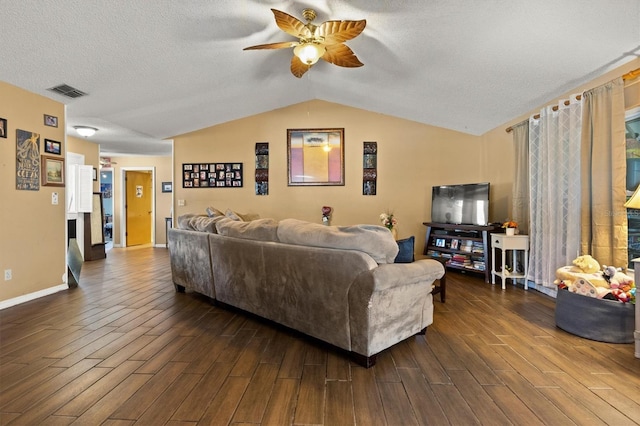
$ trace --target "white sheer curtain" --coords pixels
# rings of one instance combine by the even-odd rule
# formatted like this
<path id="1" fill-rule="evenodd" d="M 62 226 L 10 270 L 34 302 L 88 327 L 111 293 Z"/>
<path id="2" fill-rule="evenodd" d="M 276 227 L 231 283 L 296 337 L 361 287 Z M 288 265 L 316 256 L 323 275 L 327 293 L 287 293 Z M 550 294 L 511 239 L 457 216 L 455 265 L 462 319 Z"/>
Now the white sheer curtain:
<path id="1" fill-rule="evenodd" d="M 539 119 L 531 118 L 529 122 L 530 215 L 530 261 L 528 275 L 528 280 L 534 282 L 536 289 L 547 294 L 555 295 L 556 289 L 554 283 L 556 268 L 570 264 L 580 253 L 580 225 L 581 189 L 580 164 L 582 113 L 582 102 L 572 96 L 568 106 L 560 101 L 555 112 L 550 106 L 541 110 Z"/>

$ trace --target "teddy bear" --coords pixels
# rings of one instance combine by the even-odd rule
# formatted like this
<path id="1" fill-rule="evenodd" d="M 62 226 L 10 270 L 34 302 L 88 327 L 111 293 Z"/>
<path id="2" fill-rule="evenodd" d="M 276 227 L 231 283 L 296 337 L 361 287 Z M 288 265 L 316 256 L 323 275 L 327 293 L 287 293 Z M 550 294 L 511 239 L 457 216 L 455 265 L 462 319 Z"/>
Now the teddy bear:
<path id="1" fill-rule="evenodd" d="M 595 273 L 600 271 L 601 269 L 600 265 L 597 260 L 590 255 L 582 255 L 573 260 L 573 264 L 580 270 L 578 272 L 590 274 Z"/>

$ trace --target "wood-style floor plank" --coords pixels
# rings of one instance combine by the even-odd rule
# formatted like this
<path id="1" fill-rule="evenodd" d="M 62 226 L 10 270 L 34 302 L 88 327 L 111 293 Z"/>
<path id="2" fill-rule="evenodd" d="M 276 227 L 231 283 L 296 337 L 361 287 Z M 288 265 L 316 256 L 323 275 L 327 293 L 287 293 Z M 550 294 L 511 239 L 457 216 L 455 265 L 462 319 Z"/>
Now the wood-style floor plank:
<path id="1" fill-rule="evenodd" d="M 349 353 L 238 310 L 216 305 L 210 298 L 191 292 L 175 293 L 166 248 L 137 247 L 110 250 L 106 259 L 84 263 L 80 286 L 0 311 L 0 425 L 44 425 L 97 424 L 117 426 L 144 424 L 181 426 L 202 424 L 263 425 L 368 425 L 381 426 L 443 424 L 529 425 L 558 424 L 611 425 L 640 424 L 640 360 L 635 358 L 633 345 L 596 342 L 571 335 L 555 327 L 553 298 L 511 285 L 505 291 L 475 275 L 448 272 L 447 303 L 434 300 L 434 322 L 425 335 L 416 335 L 378 354 L 376 365 L 368 370 L 352 362 Z"/>

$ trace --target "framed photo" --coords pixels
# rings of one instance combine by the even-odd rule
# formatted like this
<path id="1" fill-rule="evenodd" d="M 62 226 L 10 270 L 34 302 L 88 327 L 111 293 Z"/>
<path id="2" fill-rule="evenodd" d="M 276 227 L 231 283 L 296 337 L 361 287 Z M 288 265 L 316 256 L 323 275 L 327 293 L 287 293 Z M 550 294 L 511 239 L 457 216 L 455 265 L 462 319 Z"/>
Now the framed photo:
<path id="1" fill-rule="evenodd" d="M 57 155 L 61 155 L 61 143 L 53 140 L 47 139 L 45 139 L 45 145 L 44 149 L 46 153 L 54 154 Z"/>
<path id="2" fill-rule="evenodd" d="M 171 193 L 172 191 L 172 182 L 162 182 L 162 192 L 165 193 Z"/>
<path id="3" fill-rule="evenodd" d="M 0 138 L 7 138 L 7 120 L 3 118 L 0 118 Z"/>
<path id="4" fill-rule="evenodd" d="M 333 129 L 287 129 L 288 181 L 288 186 L 344 186 L 344 128 L 337 128 Z"/>
<path id="5" fill-rule="evenodd" d="M 57 117 L 45 114 L 44 115 L 44 122 L 45 126 L 56 127 L 58 127 L 58 119 Z"/>
<path id="6" fill-rule="evenodd" d="M 454 238 L 451 242 L 451 246 L 450 244 L 451 249 L 458 249 L 459 245 L 459 240 L 455 239 Z"/>
<path id="7" fill-rule="evenodd" d="M 92 177 L 93 181 L 97 181 L 98 180 L 97 177 L 98 177 L 97 170 L 96 168 L 93 168 L 92 173 Z"/>
<path id="8" fill-rule="evenodd" d="M 65 184 L 65 179 L 64 172 L 65 170 L 63 158 L 41 155 L 41 168 L 42 186 L 56 186 L 63 187 Z"/>
<path id="9" fill-rule="evenodd" d="M 442 247 L 444 248 L 446 243 L 445 240 L 446 239 L 437 238 L 435 241 L 435 246 L 438 247 Z"/>

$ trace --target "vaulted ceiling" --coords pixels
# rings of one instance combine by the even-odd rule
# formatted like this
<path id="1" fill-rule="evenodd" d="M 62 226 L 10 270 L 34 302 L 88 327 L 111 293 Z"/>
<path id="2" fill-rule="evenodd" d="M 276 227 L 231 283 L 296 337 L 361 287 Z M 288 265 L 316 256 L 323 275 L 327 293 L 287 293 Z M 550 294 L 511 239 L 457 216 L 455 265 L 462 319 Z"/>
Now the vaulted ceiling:
<path id="1" fill-rule="evenodd" d="M 0 7 L 0 80 L 67 104 L 67 133 L 74 135 L 74 125 L 87 125 L 100 129 L 93 138 L 107 155 L 166 155 L 171 152 L 170 143 L 162 139 L 315 98 L 476 135 L 483 134 L 640 55 L 640 0 L 487 0 L 483 1 L 457 0 L 319 0 L 315 1 L 237 0 L 165 0 L 97 1 L 75 0 L 4 0 Z M 243 47 L 294 39 L 276 27 L 271 7 L 301 18 L 304 7 L 317 10 L 317 21 L 366 19 L 368 25 L 360 36 L 346 43 L 365 65 L 359 68 L 342 68 L 320 61 L 299 80 L 289 72 L 291 50 L 242 51 Z M 46 90 L 63 82 L 88 94 L 73 100 Z"/>

